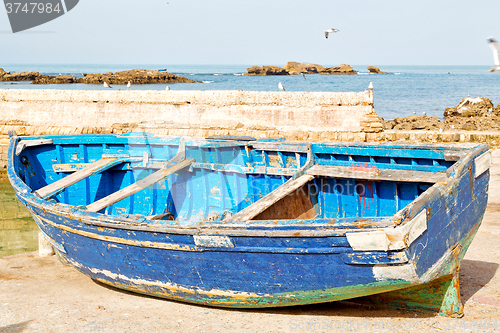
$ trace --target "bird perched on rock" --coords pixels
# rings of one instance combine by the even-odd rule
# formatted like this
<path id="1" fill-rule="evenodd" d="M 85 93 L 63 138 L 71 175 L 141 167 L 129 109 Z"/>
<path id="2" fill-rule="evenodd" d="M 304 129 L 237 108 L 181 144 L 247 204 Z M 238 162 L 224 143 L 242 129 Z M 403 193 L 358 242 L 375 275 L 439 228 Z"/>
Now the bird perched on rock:
<path id="1" fill-rule="evenodd" d="M 285 89 L 281 82 L 279 82 L 278 87 L 281 91 L 285 91 Z"/>
<path id="2" fill-rule="evenodd" d="M 131 87 L 131 83 L 129 80 L 127 84 L 127 89 L 130 89 Z"/>
<path id="3" fill-rule="evenodd" d="M 105 88 L 113 88 L 106 82 L 104 82 L 103 85 Z"/>
<path id="4" fill-rule="evenodd" d="M 500 71 L 500 60 L 499 62 L 500 54 L 500 45 L 496 40 L 491 37 L 487 39 L 489 43 L 490 48 L 493 50 L 494 64 L 494 65 L 489 71 L 489 72 Z"/>
<path id="5" fill-rule="evenodd" d="M 340 30 L 334 28 L 330 28 L 332 29 L 325 30 L 325 38 L 327 38 L 328 40 L 329 33 L 336 33 Z"/>
<path id="6" fill-rule="evenodd" d="M 423 115 L 426 116 L 426 112 L 424 110 Z"/>

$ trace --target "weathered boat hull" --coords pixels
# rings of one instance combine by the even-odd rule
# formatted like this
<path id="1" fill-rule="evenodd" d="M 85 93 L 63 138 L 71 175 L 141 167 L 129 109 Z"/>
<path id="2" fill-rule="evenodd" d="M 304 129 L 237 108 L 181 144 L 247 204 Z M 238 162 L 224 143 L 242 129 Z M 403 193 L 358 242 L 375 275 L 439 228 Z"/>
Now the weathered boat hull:
<path id="1" fill-rule="evenodd" d="M 385 216 L 380 210 L 383 200 L 385 184 L 373 185 L 376 194 L 358 195 L 358 213 L 372 210 L 365 201 L 367 197 L 377 201 L 377 216 L 330 217 L 324 212 L 323 217 L 267 220 L 171 222 L 158 224 L 132 218 L 87 211 L 78 206 L 44 200 L 31 192 L 40 188 L 31 188 L 19 177 L 21 164 L 13 157 L 8 166 L 9 176 L 19 199 L 32 213 L 41 230 L 52 243 L 62 259 L 83 273 L 100 282 L 131 291 L 176 300 L 222 307 L 270 307 L 327 302 L 378 294 L 380 301 L 410 308 L 427 309 L 451 316 L 460 316 L 462 312 L 458 282 L 458 271 L 460 262 L 481 222 L 486 207 L 489 176 L 488 163 L 477 158 L 487 159 L 487 147 L 475 146 L 468 149 L 468 154 L 453 166 L 449 166 L 446 181 L 438 182 L 407 200 L 394 216 Z M 414 185 L 395 186 L 399 201 L 414 190 L 401 191 Z M 10 154 L 14 156 L 18 138 L 11 141 Z M 280 201 L 277 209 L 289 209 L 289 205 Z M 338 202 L 345 204 L 348 198 L 344 196 Z M 359 178 L 375 177 L 371 173 Z"/>

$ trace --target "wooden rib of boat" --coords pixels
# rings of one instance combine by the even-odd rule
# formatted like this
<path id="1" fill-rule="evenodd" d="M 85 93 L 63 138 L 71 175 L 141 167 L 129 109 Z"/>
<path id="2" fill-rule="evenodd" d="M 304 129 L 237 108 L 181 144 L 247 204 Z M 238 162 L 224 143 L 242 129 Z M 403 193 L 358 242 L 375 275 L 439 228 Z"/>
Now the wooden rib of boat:
<path id="1" fill-rule="evenodd" d="M 300 142 L 242 137 L 191 138 L 158 136 L 142 133 L 119 135 L 90 135 L 19 137 L 12 135 L 9 149 L 8 174 L 19 200 L 27 207 L 61 259 L 97 281 L 134 292 L 194 303 L 225 307 L 272 307 L 335 301 L 376 294 L 378 300 L 403 307 L 436 311 L 449 316 L 460 316 L 462 312 L 458 280 L 460 262 L 480 224 L 486 207 L 491 156 L 486 145 L 462 144 L 455 145 Z"/>

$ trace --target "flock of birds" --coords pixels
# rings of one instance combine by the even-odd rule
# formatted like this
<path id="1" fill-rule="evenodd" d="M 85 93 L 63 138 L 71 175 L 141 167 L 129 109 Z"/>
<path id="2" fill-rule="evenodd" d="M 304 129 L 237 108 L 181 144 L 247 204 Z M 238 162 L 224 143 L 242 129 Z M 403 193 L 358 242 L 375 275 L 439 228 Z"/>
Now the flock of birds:
<path id="1" fill-rule="evenodd" d="M 500 71 L 500 45 L 494 38 L 490 37 L 487 39 L 490 47 L 493 51 L 494 62 L 494 66 L 488 72 Z M 332 29 L 325 30 L 325 38 L 328 39 L 330 33 L 336 33 L 340 31 L 334 28 L 330 28 Z M 280 81 L 278 84 L 278 89 L 281 91 L 287 91 Z M 104 88 L 113 88 L 106 82 L 103 83 Z M 131 89 L 131 83 L 129 80 L 127 84 L 127 89 Z M 166 86 L 166 90 L 170 90 L 170 86 Z M 306 79 L 305 75 L 303 74 L 304 79 Z M 425 116 L 426 114 L 424 111 L 423 115 Z"/>

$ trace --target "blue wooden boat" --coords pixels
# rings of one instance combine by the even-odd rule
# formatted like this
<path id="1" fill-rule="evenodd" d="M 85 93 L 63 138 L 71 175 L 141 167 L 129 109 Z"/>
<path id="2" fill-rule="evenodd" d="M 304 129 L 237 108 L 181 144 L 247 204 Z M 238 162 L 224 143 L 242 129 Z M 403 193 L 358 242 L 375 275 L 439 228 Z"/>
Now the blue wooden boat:
<path id="1" fill-rule="evenodd" d="M 443 315 L 458 316 L 462 314 L 458 278 L 460 263 L 481 222 L 486 207 L 491 156 L 486 145 L 377 144 L 317 142 L 290 142 L 279 139 L 255 139 L 247 137 L 191 138 L 156 136 L 140 132 L 120 135 L 94 135 L 18 137 L 12 133 L 9 150 L 8 175 L 18 198 L 32 213 L 35 220 L 62 260 L 97 281 L 130 291 L 187 302 L 224 307 L 270 307 L 327 302 L 377 294 L 376 300 L 405 308 L 438 311 Z"/>

